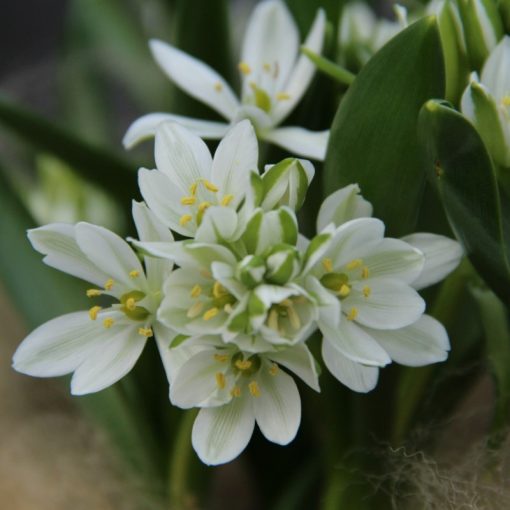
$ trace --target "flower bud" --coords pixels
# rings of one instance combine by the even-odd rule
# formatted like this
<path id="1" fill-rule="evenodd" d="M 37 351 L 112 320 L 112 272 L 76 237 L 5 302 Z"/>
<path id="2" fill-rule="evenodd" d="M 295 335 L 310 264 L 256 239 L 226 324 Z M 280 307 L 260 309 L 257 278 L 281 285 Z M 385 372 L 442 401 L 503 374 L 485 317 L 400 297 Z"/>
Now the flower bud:
<path id="1" fill-rule="evenodd" d="M 299 253 L 293 246 L 287 245 L 281 245 L 275 247 L 266 259 L 266 268 L 267 266 L 266 280 L 278 285 L 282 285 L 286 283 L 296 275 L 300 268 Z"/>

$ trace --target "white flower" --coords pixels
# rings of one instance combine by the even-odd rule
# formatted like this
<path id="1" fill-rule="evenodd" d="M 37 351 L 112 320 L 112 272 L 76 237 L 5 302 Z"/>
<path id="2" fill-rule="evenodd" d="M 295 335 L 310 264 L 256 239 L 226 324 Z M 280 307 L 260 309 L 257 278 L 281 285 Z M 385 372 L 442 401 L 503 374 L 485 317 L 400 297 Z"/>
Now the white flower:
<path id="1" fill-rule="evenodd" d="M 150 46 L 156 61 L 171 80 L 185 92 L 208 105 L 229 121 L 229 123 L 213 122 L 164 113 L 155 113 L 144 116 L 133 123 L 124 137 L 124 145 L 129 148 L 144 139 L 153 136 L 161 123 L 168 120 L 178 122 L 204 138 L 219 139 L 227 132 L 229 124 L 248 118 L 255 126 L 259 138 L 280 146 L 296 154 L 321 160 L 324 159 L 329 131 L 312 132 L 299 127 L 278 127 L 296 106 L 308 87 L 315 71 L 314 65 L 304 56 L 299 56 L 299 36 L 297 27 L 284 3 L 279 0 L 267 0 L 259 4 L 251 17 L 246 31 L 239 68 L 242 76 L 242 86 L 241 101 L 237 98 L 228 83 L 209 66 L 164 42 L 152 40 Z M 304 45 L 315 53 L 321 53 L 325 29 L 325 16 L 323 10 L 319 10 Z"/>
<path id="2" fill-rule="evenodd" d="M 480 81 L 475 72 L 471 76 L 471 80 L 462 97 L 461 104 L 462 113 L 475 125 L 495 162 L 505 167 L 510 167 L 510 36 L 504 36 L 503 38 L 490 54 L 482 70 Z"/>
<path id="3" fill-rule="evenodd" d="M 222 346 L 222 340 L 209 336 L 190 339 L 184 343 L 183 348 L 189 342 L 203 345 L 201 350 L 192 354 L 176 373 L 170 391 L 170 397 L 173 404 L 183 408 L 202 407 L 194 423 L 192 434 L 193 446 L 203 463 L 216 465 L 228 462 L 238 456 L 248 444 L 256 422 L 265 437 L 270 441 L 284 446 L 293 440 L 299 427 L 301 416 L 301 404 L 297 387 L 292 377 L 284 371 L 282 367 L 294 373 L 316 391 L 320 391 L 315 361 L 306 346 L 302 344 L 276 352 L 254 354 L 240 350 L 234 346 Z"/>
<path id="4" fill-rule="evenodd" d="M 256 136 L 249 121 L 245 120 L 235 125 L 220 142 L 213 159 L 205 143 L 196 135 L 176 123 L 166 123 L 161 125 L 156 133 L 155 154 L 157 170 L 139 169 L 139 184 L 142 195 L 149 207 L 163 223 L 176 232 L 187 237 L 194 237 L 207 209 L 217 205 L 235 210 L 243 204 L 245 209 L 249 209 L 252 199 L 248 196 L 251 191 L 250 176 L 252 171 L 257 171 L 258 148 Z"/>
<path id="5" fill-rule="evenodd" d="M 71 391 L 76 395 L 96 392 L 114 383 L 129 372 L 139 357 L 148 338 L 155 334 L 162 343 L 168 341 L 175 334 L 154 319 L 161 297 L 161 285 L 173 266 L 169 261 L 145 257 L 145 271 L 140 261 L 129 245 L 117 235 L 102 227 L 80 222 L 76 226 L 55 223 L 29 231 L 28 236 L 34 248 L 45 255 L 44 263 L 92 283 L 98 287 L 87 290 L 87 296 L 93 299 L 102 295 L 114 297 L 119 303 L 103 308 L 98 305 L 92 306 L 89 311 L 81 311 L 60 316 L 42 325 L 28 335 L 18 348 L 13 359 L 13 366 L 17 371 L 30 375 L 42 377 L 60 376 L 72 372 Z M 133 203 L 133 215 L 140 238 L 149 241 L 173 241 L 170 233 L 143 204 Z"/>

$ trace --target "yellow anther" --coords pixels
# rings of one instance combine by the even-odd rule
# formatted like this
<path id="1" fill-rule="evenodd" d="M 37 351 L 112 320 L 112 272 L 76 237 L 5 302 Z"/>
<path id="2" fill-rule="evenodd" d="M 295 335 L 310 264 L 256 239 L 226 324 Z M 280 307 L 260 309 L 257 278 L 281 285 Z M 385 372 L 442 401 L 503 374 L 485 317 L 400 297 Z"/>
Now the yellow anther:
<path id="1" fill-rule="evenodd" d="M 199 213 L 203 213 L 206 209 L 210 207 L 210 202 L 204 201 L 199 204 L 198 209 Z"/>
<path id="2" fill-rule="evenodd" d="M 224 389 L 226 385 L 226 379 L 224 373 L 220 372 L 218 372 L 215 374 L 216 384 L 219 389 Z"/>
<path id="3" fill-rule="evenodd" d="M 112 327 L 114 323 L 115 322 L 113 318 L 109 317 L 108 317 L 103 320 L 103 324 L 104 328 L 108 329 Z"/>
<path id="4" fill-rule="evenodd" d="M 153 336 L 153 332 L 151 328 L 146 328 L 140 327 L 138 330 L 138 334 L 147 338 Z"/>
<path id="5" fill-rule="evenodd" d="M 214 297 L 218 298 L 227 294 L 228 292 L 221 284 L 219 281 L 216 281 L 213 286 L 212 292 Z"/>
<path id="6" fill-rule="evenodd" d="M 196 193 L 197 188 L 198 186 L 198 182 L 194 182 L 190 187 L 189 190 L 190 194 L 194 196 Z"/>
<path id="7" fill-rule="evenodd" d="M 191 319 L 196 318 L 202 311 L 203 307 L 203 303 L 201 301 L 197 301 L 188 309 L 187 313 L 187 317 Z"/>
<path id="8" fill-rule="evenodd" d="M 219 312 L 219 309 L 215 307 L 212 307 L 204 313 L 203 318 L 206 321 L 208 321 L 215 317 Z"/>
<path id="9" fill-rule="evenodd" d="M 347 320 L 352 321 L 356 319 L 358 315 L 358 309 L 354 307 L 352 307 L 347 316 Z"/>
<path id="10" fill-rule="evenodd" d="M 136 307 L 136 302 L 134 298 L 131 297 L 127 299 L 125 303 L 125 307 L 129 310 L 133 311 Z"/>
<path id="11" fill-rule="evenodd" d="M 88 289 L 86 292 L 87 297 L 91 298 L 92 297 L 96 297 L 101 295 L 102 293 L 102 291 L 98 289 Z"/>
<path id="12" fill-rule="evenodd" d="M 355 259 L 346 264 L 346 268 L 349 270 L 352 270 L 361 267 L 363 263 L 362 259 Z"/>
<path id="13" fill-rule="evenodd" d="M 279 368 L 277 364 L 276 363 L 272 363 L 271 367 L 269 369 L 269 374 L 272 376 L 276 376 L 279 370 Z"/>
<path id="14" fill-rule="evenodd" d="M 275 308 L 270 310 L 267 321 L 268 327 L 269 327 L 275 331 L 279 332 L 278 316 L 279 318 L 278 313 Z"/>
<path id="15" fill-rule="evenodd" d="M 210 191 L 215 193 L 219 191 L 219 188 L 209 181 L 205 179 L 204 178 L 203 183 L 205 188 Z"/>
<path id="16" fill-rule="evenodd" d="M 502 99 L 501 101 L 502 105 L 506 106 L 510 106 L 510 95 L 505 95 Z"/>
<path id="17" fill-rule="evenodd" d="M 185 214 L 181 216 L 179 220 L 179 224 L 182 226 L 184 226 L 189 222 L 192 220 L 192 215 L 188 214 Z"/>
<path id="18" fill-rule="evenodd" d="M 260 397 L 261 394 L 260 389 L 256 381 L 251 381 L 248 386 L 249 388 L 250 394 L 255 397 Z"/>
<path id="19" fill-rule="evenodd" d="M 224 308 L 223 308 L 226 313 L 229 314 L 233 311 L 233 308 L 231 304 L 229 303 L 228 303 L 224 305 Z"/>
<path id="20" fill-rule="evenodd" d="M 99 306 L 95 306 L 89 309 L 89 316 L 91 320 L 96 320 L 99 312 L 99 311 L 103 308 Z"/>
<path id="21" fill-rule="evenodd" d="M 214 84 L 214 88 L 217 92 L 221 92 L 223 90 L 223 86 L 221 82 L 217 82 Z"/>
<path id="22" fill-rule="evenodd" d="M 329 258 L 325 258 L 324 260 L 323 258 L 322 264 L 325 270 L 325 271 L 329 273 L 333 271 L 333 264 L 331 259 Z"/>
<path id="23" fill-rule="evenodd" d="M 237 360 L 235 363 L 235 365 L 238 369 L 243 371 L 246 370 L 250 369 L 252 365 L 252 362 L 248 360 Z"/>
<path id="24" fill-rule="evenodd" d="M 241 391 L 240 387 L 236 385 L 236 386 L 233 387 L 230 393 L 232 397 L 237 397 L 237 398 L 241 396 Z"/>
<path id="25" fill-rule="evenodd" d="M 338 293 L 341 297 L 345 297 L 349 295 L 351 291 L 351 288 L 346 284 L 342 284 L 340 287 L 339 291 L 338 289 Z"/>
<path id="26" fill-rule="evenodd" d="M 271 65 L 268 63 L 264 63 L 263 66 L 263 70 L 267 72 L 270 72 L 271 70 Z"/>
<path id="27" fill-rule="evenodd" d="M 109 290 L 108 291 L 112 289 L 114 284 L 114 280 L 110 278 L 105 282 L 104 286 L 105 290 Z"/>
<path id="28" fill-rule="evenodd" d="M 185 196 L 180 199 L 180 203 L 183 205 L 187 205 L 186 206 L 195 204 L 196 200 L 197 200 L 195 196 Z"/>
<path id="29" fill-rule="evenodd" d="M 287 308 L 287 314 L 291 327 L 295 330 L 299 330 L 301 326 L 301 323 L 300 318 L 293 306 L 291 306 Z"/>
<path id="30" fill-rule="evenodd" d="M 291 95 L 285 92 L 278 92 L 275 97 L 278 101 L 282 101 L 289 100 L 291 97 Z"/>
<path id="31" fill-rule="evenodd" d="M 367 279 L 369 276 L 369 268 L 366 266 L 364 266 L 361 271 L 361 275 L 363 279 Z"/>
<path id="32" fill-rule="evenodd" d="M 371 292 L 371 288 L 368 286 L 364 286 L 362 290 L 362 292 L 365 298 L 368 298 L 370 296 Z"/>
<path id="33" fill-rule="evenodd" d="M 133 279 L 139 277 L 140 273 L 138 270 L 133 270 L 129 272 L 129 277 Z"/>
<path id="34" fill-rule="evenodd" d="M 219 362 L 225 362 L 229 360 L 229 356 L 225 354 L 214 354 L 214 359 Z"/>
<path id="35" fill-rule="evenodd" d="M 251 68 L 248 63 L 242 61 L 238 64 L 238 68 L 241 73 L 245 75 L 249 75 L 251 72 Z"/>
<path id="36" fill-rule="evenodd" d="M 221 206 L 227 206 L 231 203 L 234 198 L 234 195 L 232 194 L 226 194 L 222 199 L 220 203 Z"/>
<path id="37" fill-rule="evenodd" d="M 190 295 L 192 298 L 196 298 L 200 296 L 202 292 L 202 288 L 199 284 L 195 284 L 191 290 Z"/>

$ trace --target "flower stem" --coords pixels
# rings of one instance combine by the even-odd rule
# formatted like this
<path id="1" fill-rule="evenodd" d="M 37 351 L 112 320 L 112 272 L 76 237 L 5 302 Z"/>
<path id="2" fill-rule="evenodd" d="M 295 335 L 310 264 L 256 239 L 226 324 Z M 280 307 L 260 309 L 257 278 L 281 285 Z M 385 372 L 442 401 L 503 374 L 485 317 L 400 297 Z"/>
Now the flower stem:
<path id="1" fill-rule="evenodd" d="M 300 51 L 310 59 L 319 71 L 329 76 L 339 83 L 348 86 L 352 84 L 356 76 L 348 70 L 329 60 L 311 51 L 307 47 L 302 47 Z"/>

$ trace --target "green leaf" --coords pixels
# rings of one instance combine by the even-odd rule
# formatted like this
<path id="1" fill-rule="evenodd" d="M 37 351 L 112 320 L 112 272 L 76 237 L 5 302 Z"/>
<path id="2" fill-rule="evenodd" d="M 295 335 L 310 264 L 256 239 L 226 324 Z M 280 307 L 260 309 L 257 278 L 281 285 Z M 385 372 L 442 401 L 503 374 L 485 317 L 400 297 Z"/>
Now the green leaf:
<path id="1" fill-rule="evenodd" d="M 500 195 L 493 165 L 481 138 L 472 124 L 459 113 L 440 101 L 428 101 L 423 107 L 420 114 L 419 125 L 420 137 L 426 150 L 430 169 L 434 170 L 436 182 L 443 205 L 451 225 L 475 268 L 490 287 L 503 301 L 508 303 L 510 296 L 510 268 L 505 237 Z"/>
<path id="2" fill-rule="evenodd" d="M 26 110 L 0 97 L 0 124 L 36 148 L 52 154 L 65 162 L 86 179 L 96 184 L 121 201 L 130 209 L 130 200 L 138 196 L 135 173 L 136 167 L 120 157 L 96 146 L 89 145 L 62 128 L 33 113 Z"/>
<path id="3" fill-rule="evenodd" d="M 445 83 L 441 45 L 435 17 L 427 17 L 415 23 L 399 34 L 386 45 L 369 61 L 356 78 L 341 102 L 332 126 L 324 172 L 324 195 L 346 185 L 356 183 L 360 185 L 362 195 L 374 205 L 374 216 L 383 219 L 391 236 L 399 236 L 410 232 L 415 225 L 425 184 L 425 175 L 422 156 L 418 148 L 416 129 L 417 117 L 422 104 L 431 97 L 443 97 Z"/>

